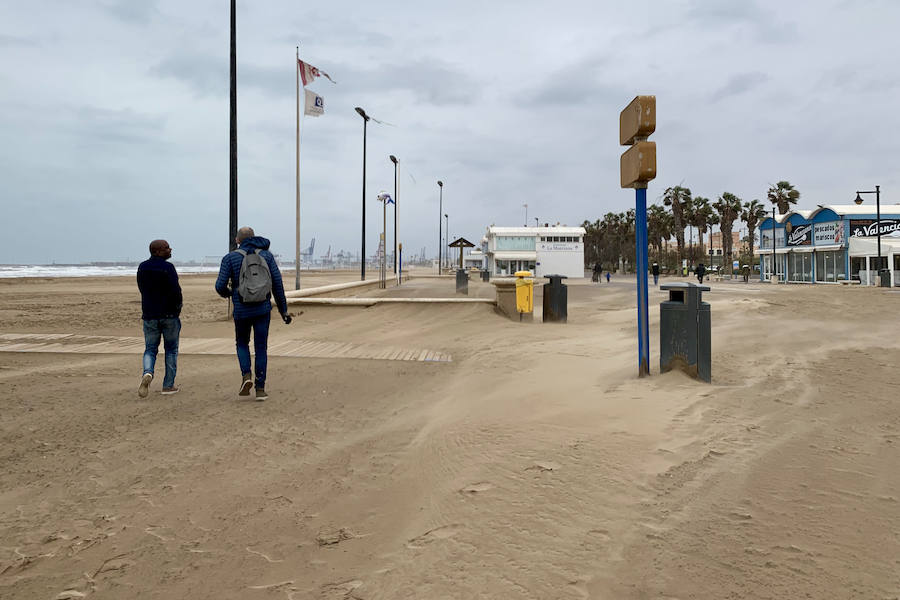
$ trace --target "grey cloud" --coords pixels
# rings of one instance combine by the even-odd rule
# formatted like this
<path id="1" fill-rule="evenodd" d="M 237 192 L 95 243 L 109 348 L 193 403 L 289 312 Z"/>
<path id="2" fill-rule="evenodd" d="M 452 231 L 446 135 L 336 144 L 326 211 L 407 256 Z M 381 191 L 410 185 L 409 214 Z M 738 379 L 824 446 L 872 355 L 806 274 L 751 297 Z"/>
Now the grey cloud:
<path id="1" fill-rule="evenodd" d="M 525 104 L 529 106 L 567 106 L 607 104 L 627 103 L 630 93 L 624 88 L 604 83 L 608 61 L 602 58 L 590 57 L 586 59 L 564 67 L 551 74 L 547 79 L 549 83 L 545 84 L 526 96 Z"/>
<path id="2" fill-rule="evenodd" d="M 711 95 L 711 101 L 715 102 L 725 98 L 742 94 L 760 86 L 762 84 L 769 80 L 769 76 L 760 72 L 749 72 L 736 75 L 730 78 L 726 84 Z"/>
<path id="3" fill-rule="evenodd" d="M 141 25 L 146 25 L 155 17 L 159 15 L 159 11 L 155 0 L 119 0 L 111 4 L 101 4 L 102 8 L 117 19 L 129 23 Z"/>
<path id="4" fill-rule="evenodd" d="M 61 125 L 61 129 L 73 135 L 80 146 L 100 147 L 125 146 L 160 146 L 162 142 L 162 133 L 166 122 L 162 116 L 136 112 L 132 110 L 111 110 L 89 106 L 81 106 L 66 112 L 67 121 Z"/>
<path id="5" fill-rule="evenodd" d="M 190 55 L 186 54 L 178 54 L 169 57 L 150 69 L 151 74 L 161 78 L 170 78 L 187 85 L 199 96 L 216 95 L 227 95 L 229 88 L 229 78 L 227 58 L 215 57 L 199 54 Z M 239 67 L 239 82 L 241 72 Z"/>
<path id="6" fill-rule="evenodd" d="M 772 11 L 761 8 L 758 3 L 752 0 L 717 0 L 713 2 L 702 0 L 695 0 L 693 4 L 688 10 L 686 14 L 687 19 L 705 27 L 713 27 L 726 26 L 732 24 L 742 24 L 750 26 L 760 41 L 777 43 L 793 41 L 797 38 L 798 30 L 795 23 L 777 21 L 777 15 Z"/>
<path id="7" fill-rule="evenodd" d="M 4 34 L 0 34 L 0 47 L 27 46 L 37 46 L 39 43 L 37 38 L 30 38 L 19 36 Z"/>

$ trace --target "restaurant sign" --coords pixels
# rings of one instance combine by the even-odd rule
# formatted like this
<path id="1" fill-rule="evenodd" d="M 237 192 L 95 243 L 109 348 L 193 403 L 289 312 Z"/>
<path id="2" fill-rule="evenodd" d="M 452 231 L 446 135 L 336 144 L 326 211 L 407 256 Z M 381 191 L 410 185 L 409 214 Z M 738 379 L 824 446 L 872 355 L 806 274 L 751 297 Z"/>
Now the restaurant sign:
<path id="1" fill-rule="evenodd" d="M 850 233 L 851 237 L 868 236 L 877 236 L 879 232 L 877 232 L 874 219 L 850 220 Z M 880 233 L 882 236 L 887 235 L 896 235 L 900 234 L 900 219 L 881 219 L 880 224 Z"/>
<path id="2" fill-rule="evenodd" d="M 813 227 L 811 223 L 793 226 L 789 223 L 785 225 L 788 230 L 787 237 L 787 246 L 803 246 L 812 244 L 812 237 Z"/>
<path id="3" fill-rule="evenodd" d="M 814 226 L 814 241 L 816 245 L 826 245 L 839 244 L 843 243 L 843 227 L 841 221 L 831 221 L 833 222 L 817 223 Z"/>

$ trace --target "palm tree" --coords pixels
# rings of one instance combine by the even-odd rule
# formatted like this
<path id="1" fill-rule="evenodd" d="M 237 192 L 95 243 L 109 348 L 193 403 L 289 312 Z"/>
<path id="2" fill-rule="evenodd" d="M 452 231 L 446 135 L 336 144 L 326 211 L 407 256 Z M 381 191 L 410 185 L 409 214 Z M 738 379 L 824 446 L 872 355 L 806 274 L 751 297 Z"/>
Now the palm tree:
<path id="1" fill-rule="evenodd" d="M 740 198 L 729 192 L 724 192 L 713 205 L 718 214 L 723 243 L 723 261 L 727 262 L 729 275 L 733 274 L 731 261 L 725 259 L 732 255 L 732 227 L 735 220 L 740 217 L 742 206 L 742 202 Z"/>
<path id="2" fill-rule="evenodd" d="M 668 214 L 662 206 L 653 203 L 647 210 L 648 244 L 651 246 L 655 246 L 657 250 L 657 262 L 661 262 L 662 248 L 663 240 L 667 239 L 670 235 L 669 231 Z"/>
<path id="3" fill-rule="evenodd" d="M 704 256 L 702 236 L 709 230 L 711 236 L 711 220 L 715 214 L 708 198 L 698 196 L 693 198 L 692 206 L 693 220 L 693 224 L 697 227 L 699 235 L 700 250 L 700 254 Z"/>
<path id="4" fill-rule="evenodd" d="M 777 207 L 780 214 L 786 214 L 790 209 L 790 204 L 796 204 L 800 196 L 800 192 L 793 187 L 788 181 L 779 181 L 775 185 L 770 187 L 767 193 L 768 200 Z"/>
<path id="5" fill-rule="evenodd" d="M 691 199 L 691 193 L 690 189 L 679 186 L 675 186 L 666 189 L 664 193 L 664 204 L 671 207 L 673 222 L 673 232 L 675 236 L 678 250 L 678 266 L 680 266 L 684 256 L 684 229 L 687 224 L 685 220 L 685 206 L 689 207 Z"/>
<path id="6" fill-rule="evenodd" d="M 755 231 L 760 221 L 766 217 L 766 211 L 763 204 L 759 200 L 755 199 L 745 203 L 740 218 L 747 224 L 748 232 L 748 239 L 750 250 L 750 259 L 751 269 L 754 262 L 754 249 Z"/>

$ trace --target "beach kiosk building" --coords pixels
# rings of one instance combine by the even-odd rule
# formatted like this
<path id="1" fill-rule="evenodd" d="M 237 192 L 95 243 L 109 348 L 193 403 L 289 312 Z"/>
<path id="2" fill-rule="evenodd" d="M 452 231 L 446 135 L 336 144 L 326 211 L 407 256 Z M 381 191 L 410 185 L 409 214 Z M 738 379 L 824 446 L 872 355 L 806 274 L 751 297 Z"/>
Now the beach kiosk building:
<path id="1" fill-rule="evenodd" d="M 759 255 L 761 279 L 769 282 L 774 274 L 777 281 L 793 283 L 834 283 L 857 281 L 863 284 L 876 285 L 879 267 L 890 269 L 892 287 L 900 284 L 900 204 L 882 204 L 880 225 L 882 246 L 882 263 L 877 265 L 875 205 L 862 205 L 820 205 L 816 210 L 795 210 L 783 215 L 769 216 L 762 221 L 759 227 L 760 235 Z"/>
<path id="2" fill-rule="evenodd" d="M 542 227 L 488 227 L 483 244 L 486 267 L 493 276 L 511 276 L 517 271 L 528 270 L 540 277 L 551 274 L 559 274 L 571 278 L 584 278 L 584 240 L 585 231 L 584 227 L 551 226 L 546 225 Z"/>

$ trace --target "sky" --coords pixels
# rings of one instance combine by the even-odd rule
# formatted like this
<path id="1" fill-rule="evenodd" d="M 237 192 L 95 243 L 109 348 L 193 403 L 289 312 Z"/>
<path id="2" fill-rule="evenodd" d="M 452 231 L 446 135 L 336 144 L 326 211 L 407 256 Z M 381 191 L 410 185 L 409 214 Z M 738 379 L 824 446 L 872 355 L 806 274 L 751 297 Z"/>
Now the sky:
<path id="1" fill-rule="evenodd" d="M 237 0 L 239 222 L 271 240 L 274 252 L 292 257 L 295 237 L 295 46 L 303 60 L 330 74 L 336 85 L 321 77 L 308 86 L 325 98 L 325 115 L 301 119 L 301 245 L 316 237 L 316 256 L 341 250 L 357 255 L 361 245 L 363 123 L 354 106 L 387 124 L 369 122 L 367 138 L 366 255 L 374 253 L 382 227 L 380 190 L 393 191 L 392 154 L 399 158 L 398 222 L 405 254 L 436 255 L 440 214 L 438 180 L 443 180 L 443 212 L 448 214 L 450 239 L 462 236 L 478 244 L 488 225 L 513 226 L 546 222 L 573 225 L 634 207 L 634 191 L 619 188 L 618 115 L 636 94 L 657 95 L 657 178 L 649 185 L 648 200 L 659 202 L 666 186 L 682 185 L 713 200 L 727 190 L 746 200 L 763 199 L 770 184 L 787 179 L 802 192 L 798 208 L 851 203 L 856 190 L 881 185 L 883 203 L 900 202 L 900 113 L 899 41 L 900 3 L 893 0 L 674 0 L 633 3 L 603 1 L 306 2 Z M 143 259 L 152 238 L 167 238 L 176 260 L 200 260 L 227 252 L 229 193 L 229 2 L 225 0 L 34 0 L 27 2 L 0 1 L 0 201 L 6 233 L 0 263 L 64 263 Z"/>

